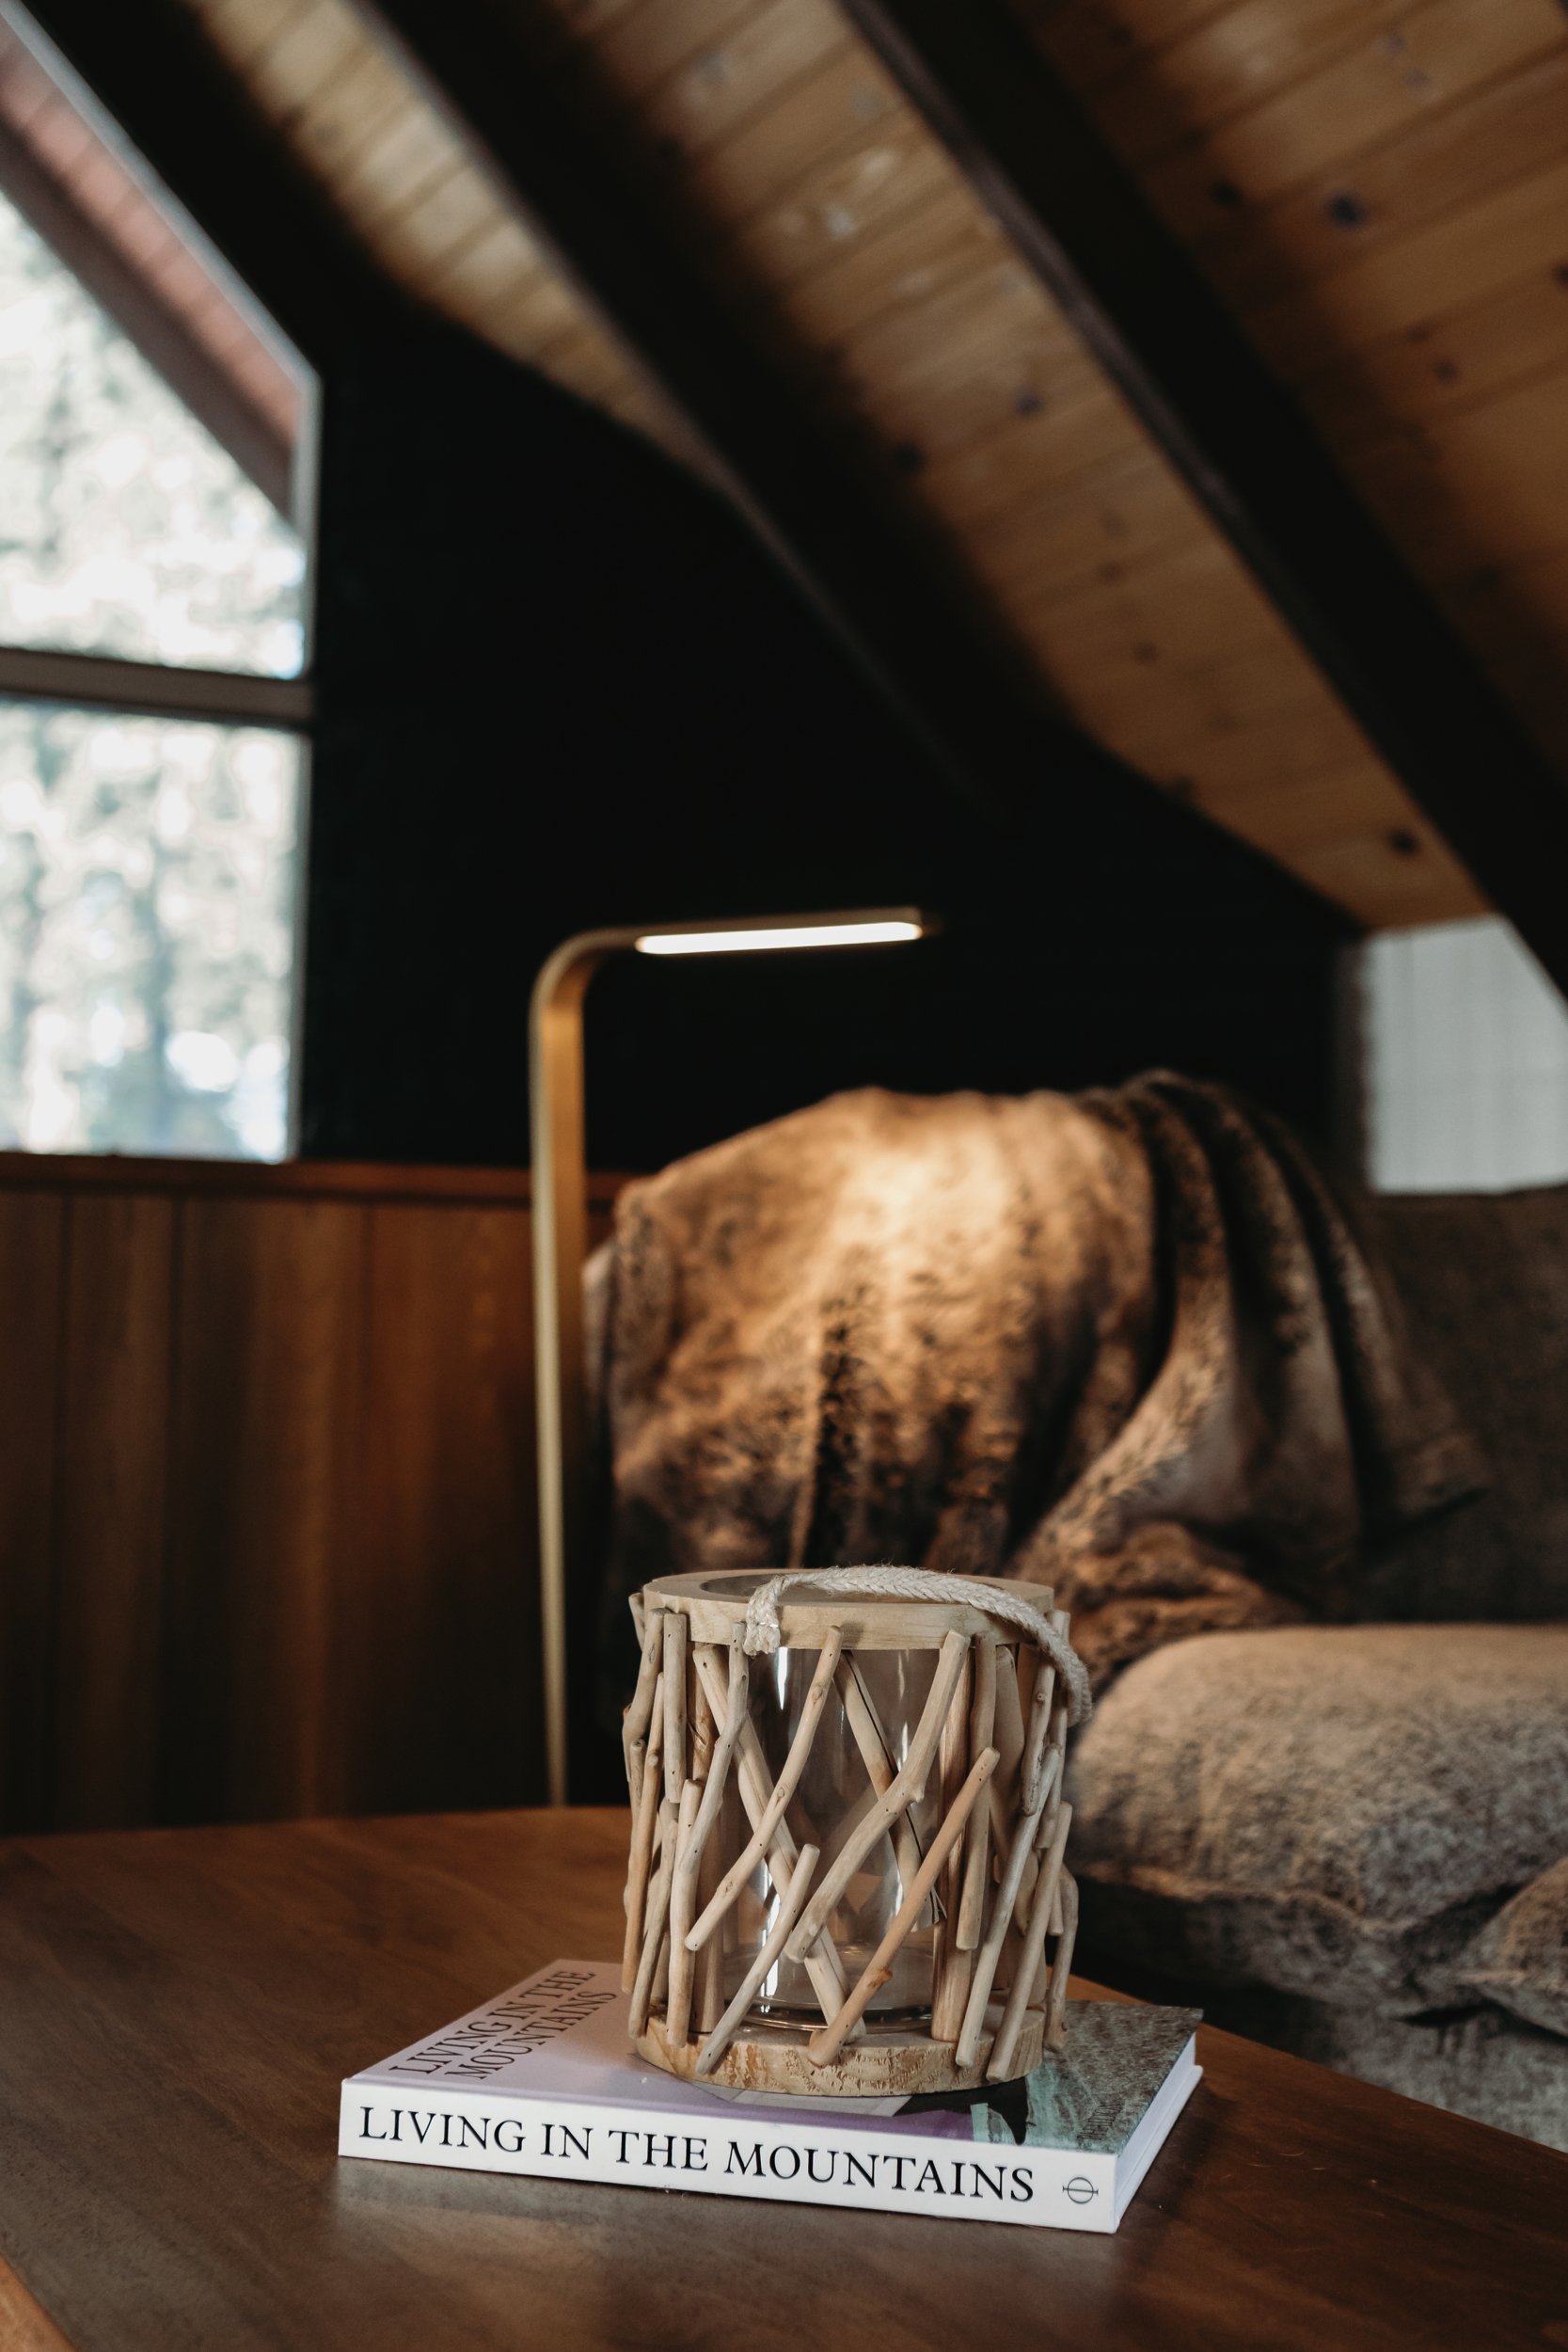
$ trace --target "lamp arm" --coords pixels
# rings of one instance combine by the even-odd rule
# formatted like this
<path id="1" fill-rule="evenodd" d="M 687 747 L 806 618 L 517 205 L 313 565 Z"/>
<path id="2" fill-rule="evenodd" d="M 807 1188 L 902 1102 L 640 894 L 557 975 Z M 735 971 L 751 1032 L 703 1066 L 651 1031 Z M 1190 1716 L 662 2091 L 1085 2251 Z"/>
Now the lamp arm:
<path id="1" fill-rule="evenodd" d="M 529 1021 L 534 1355 L 545 1740 L 549 1804 L 560 1806 L 567 1802 L 566 1609 L 569 1572 L 581 1567 L 580 1536 L 584 1518 L 587 1443 L 585 1327 L 582 1279 L 588 1232 L 581 1005 L 588 986 L 604 956 L 635 944 L 637 930 L 617 929 L 583 932 L 564 941 L 543 964 L 531 992 Z"/>
<path id="2" fill-rule="evenodd" d="M 642 946 L 650 952 L 699 952 L 705 937 L 709 951 L 727 952 L 775 934 L 778 946 L 873 944 L 872 937 L 919 938 L 937 927 L 931 915 L 911 906 L 783 917 L 714 919 L 594 930 L 568 937 L 540 968 L 531 997 L 529 1030 L 541 1622 L 548 1795 L 552 1806 L 566 1804 L 568 1789 L 566 1615 L 570 1577 L 582 1568 L 587 1450 L 585 1317 L 581 1277 L 588 1241 L 582 1019 L 583 995 L 600 961 L 615 951 Z"/>

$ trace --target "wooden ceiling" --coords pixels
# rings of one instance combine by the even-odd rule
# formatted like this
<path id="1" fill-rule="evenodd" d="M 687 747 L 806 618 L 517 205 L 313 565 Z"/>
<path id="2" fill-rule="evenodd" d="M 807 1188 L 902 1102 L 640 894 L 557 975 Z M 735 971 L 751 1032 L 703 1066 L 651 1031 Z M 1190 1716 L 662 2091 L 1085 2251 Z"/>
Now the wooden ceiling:
<path id="1" fill-rule="evenodd" d="M 830 0 L 536 0 L 541 72 L 653 159 L 689 214 L 703 259 L 805 402 L 848 442 L 1085 729 L 1376 927 L 1474 913 L 1484 903 L 953 164 Z M 1568 767 L 1568 17 L 1550 0 L 1030 0 L 1034 33 L 1279 375 L 1294 389 L 1346 473 L 1560 769 Z M 678 424 L 420 89 L 344 0 L 188 0 L 214 44 L 363 241 L 407 289 L 690 460 Z"/>

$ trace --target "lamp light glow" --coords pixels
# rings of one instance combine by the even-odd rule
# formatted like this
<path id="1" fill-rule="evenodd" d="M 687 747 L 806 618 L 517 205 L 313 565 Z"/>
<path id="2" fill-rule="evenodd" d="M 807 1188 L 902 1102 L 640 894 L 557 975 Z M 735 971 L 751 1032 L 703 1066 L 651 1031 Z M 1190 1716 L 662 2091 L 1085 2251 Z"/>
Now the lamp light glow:
<path id="1" fill-rule="evenodd" d="M 640 953 L 666 956 L 866 946 L 913 941 L 925 935 L 922 923 L 901 918 L 886 920 L 787 924 L 750 927 L 739 930 L 689 930 L 643 933 L 633 943 Z"/>

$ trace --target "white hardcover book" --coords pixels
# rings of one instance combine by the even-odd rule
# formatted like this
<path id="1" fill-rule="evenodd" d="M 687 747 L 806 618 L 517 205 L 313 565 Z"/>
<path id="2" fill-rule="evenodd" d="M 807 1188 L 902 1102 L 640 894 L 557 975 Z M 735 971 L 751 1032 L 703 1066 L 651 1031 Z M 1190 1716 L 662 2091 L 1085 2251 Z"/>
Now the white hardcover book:
<path id="1" fill-rule="evenodd" d="M 1201 2074 L 1194 2055 L 1197 2011 L 1107 2002 L 1069 2003 L 1066 2050 L 1019 2085 L 919 2100 L 788 2099 L 686 2084 L 640 2059 L 630 2047 L 617 1965 L 562 1960 L 435 2034 L 343 2081 L 338 2153 L 350 2157 L 1112 2233 Z"/>

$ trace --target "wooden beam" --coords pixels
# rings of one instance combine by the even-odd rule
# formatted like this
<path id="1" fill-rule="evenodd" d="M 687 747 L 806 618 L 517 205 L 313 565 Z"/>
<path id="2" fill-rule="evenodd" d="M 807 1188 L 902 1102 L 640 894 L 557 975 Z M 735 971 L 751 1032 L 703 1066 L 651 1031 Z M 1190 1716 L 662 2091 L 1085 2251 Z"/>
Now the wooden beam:
<path id="1" fill-rule="evenodd" d="M 285 516 L 292 516 L 292 447 L 275 423 L 147 278 L 140 274 L 8 125 L 0 120 L 0 188 L 81 285 L 128 337 L 181 400 Z"/>
<path id="2" fill-rule="evenodd" d="M 1259 359 L 1198 270 L 1002 0 L 842 0 L 842 6 L 1219 526 L 1410 793 L 1559 983 L 1568 989 L 1568 925 L 1561 877 L 1568 871 L 1568 787 L 1366 510 L 1290 396 Z"/>
<path id="3" fill-rule="evenodd" d="M 178 0 L 135 0 L 135 7 L 106 7 L 97 0 L 0 0 L 0 14 L 70 95 L 73 80 L 110 117 L 187 220 L 193 240 L 214 249 L 310 366 L 320 372 L 368 332 L 411 316 L 411 307 L 379 273 L 225 70 L 190 10 Z"/>
<path id="4" fill-rule="evenodd" d="M 1207 820 L 1174 805 L 1048 705 L 1031 666 L 990 635 L 938 554 L 875 494 L 864 469 L 808 410 L 800 390 L 757 345 L 695 257 L 698 242 L 624 135 L 606 135 L 601 116 L 574 102 L 560 74 L 542 72 L 512 13 L 487 0 L 353 0 L 361 19 L 447 119 L 536 240 L 547 249 L 684 424 L 723 485 L 820 616 L 947 777 L 1011 818 L 1039 814 L 1053 786 L 1130 799 L 1143 821 L 1213 834 Z"/>

